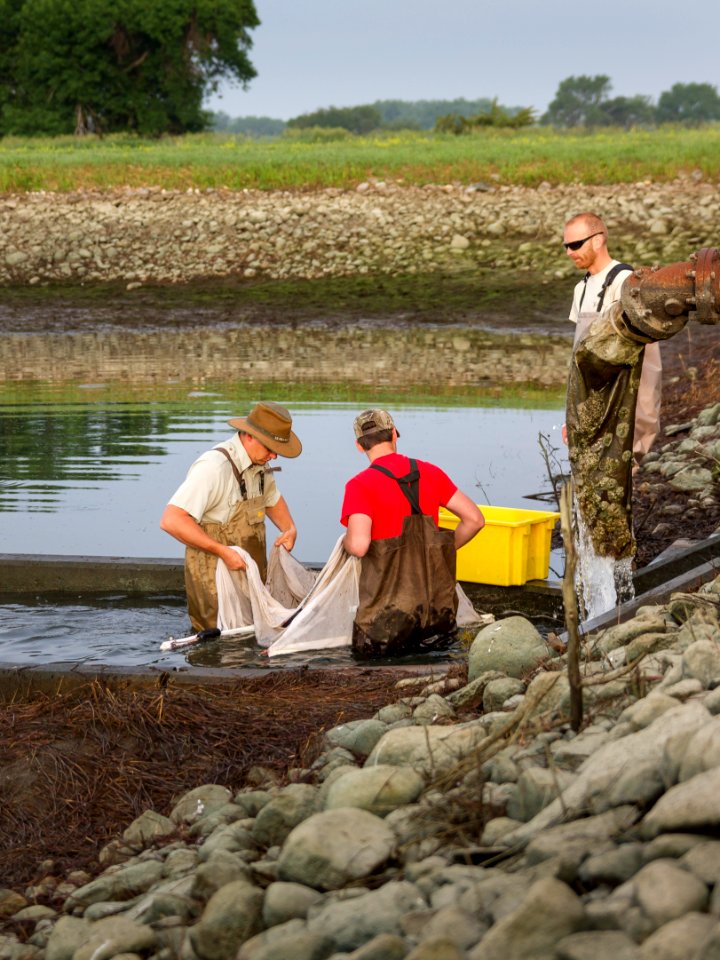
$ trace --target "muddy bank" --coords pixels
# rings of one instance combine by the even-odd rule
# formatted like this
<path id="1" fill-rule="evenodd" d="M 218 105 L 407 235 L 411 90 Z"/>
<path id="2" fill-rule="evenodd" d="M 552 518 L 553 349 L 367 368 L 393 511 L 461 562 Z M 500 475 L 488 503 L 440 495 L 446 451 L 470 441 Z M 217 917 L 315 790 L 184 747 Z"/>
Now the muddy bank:
<path id="1" fill-rule="evenodd" d="M 687 179 L 665 184 L 641 183 L 608 187 L 566 186 L 468 188 L 461 185 L 418 188 L 379 183 L 362 185 L 355 191 L 328 190 L 313 192 L 208 191 L 183 193 L 160 189 L 129 189 L 69 194 L 28 194 L 0 197 L 0 285 L 119 282 L 132 287 L 149 282 L 179 284 L 203 277 L 282 280 L 365 275 L 410 275 L 473 268 L 536 272 L 546 280 L 574 275 L 560 244 L 562 225 L 569 215 L 591 208 L 608 222 L 614 255 L 635 264 L 682 259 L 699 246 L 714 245 L 720 235 L 720 216 L 714 184 Z"/>

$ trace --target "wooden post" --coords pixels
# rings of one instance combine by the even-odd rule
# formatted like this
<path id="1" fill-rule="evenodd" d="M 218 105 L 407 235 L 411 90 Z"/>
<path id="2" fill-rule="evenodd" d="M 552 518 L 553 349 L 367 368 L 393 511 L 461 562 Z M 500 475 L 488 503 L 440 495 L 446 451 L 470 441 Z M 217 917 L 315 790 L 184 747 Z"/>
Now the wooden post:
<path id="1" fill-rule="evenodd" d="M 565 549 L 565 569 L 562 586 L 562 592 L 568 641 L 567 650 L 568 675 L 570 694 L 570 717 L 572 729 L 577 732 L 581 726 L 583 713 L 582 686 L 579 667 L 580 645 L 578 626 L 579 619 L 577 598 L 575 587 L 576 551 L 572 520 L 572 481 L 563 485 L 560 498 L 561 531 Z"/>

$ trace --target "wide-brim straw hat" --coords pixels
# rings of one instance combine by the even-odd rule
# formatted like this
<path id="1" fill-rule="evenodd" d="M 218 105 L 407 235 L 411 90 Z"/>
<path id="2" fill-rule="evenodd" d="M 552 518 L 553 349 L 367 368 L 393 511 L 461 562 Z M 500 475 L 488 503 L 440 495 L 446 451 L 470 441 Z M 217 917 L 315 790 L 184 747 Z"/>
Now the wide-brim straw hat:
<path id="1" fill-rule="evenodd" d="M 292 419 L 287 409 L 272 401 L 261 401 L 255 405 L 247 417 L 230 419 L 228 423 L 231 427 L 251 435 L 270 450 L 278 455 L 289 458 L 297 457 L 302 452 L 302 444 L 291 428 L 292 424 Z"/>

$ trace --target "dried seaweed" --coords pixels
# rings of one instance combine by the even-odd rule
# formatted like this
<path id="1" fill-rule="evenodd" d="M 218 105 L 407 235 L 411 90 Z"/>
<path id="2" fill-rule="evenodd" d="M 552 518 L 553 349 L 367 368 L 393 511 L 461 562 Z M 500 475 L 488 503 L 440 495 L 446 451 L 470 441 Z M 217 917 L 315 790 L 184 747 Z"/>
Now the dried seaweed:
<path id="1" fill-rule="evenodd" d="M 111 687 L 99 681 L 51 694 L 37 693 L 0 705 L 0 716 L 4 733 L 0 747 L 0 874 L 2 885 L 20 889 L 40 878 L 39 864 L 51 858 L 56 875 L 76 869 L 95 870 L 99 849 L 147 808 L 168 814 L 179 795 L 202 783 L 220 783 L 234 790 L 243 786 L 251 769 L 261 766 L 275 772 L 281 782 L 290 767 L 311 762 L 318 749 L 321 731 L 342 722 L 367 716 L 398 697 L 395 686 L 402 673 L 377 668 L 370 670 L 302 670 L 217 684 L 169 684 L 147 687 L 128 685 Z"/>

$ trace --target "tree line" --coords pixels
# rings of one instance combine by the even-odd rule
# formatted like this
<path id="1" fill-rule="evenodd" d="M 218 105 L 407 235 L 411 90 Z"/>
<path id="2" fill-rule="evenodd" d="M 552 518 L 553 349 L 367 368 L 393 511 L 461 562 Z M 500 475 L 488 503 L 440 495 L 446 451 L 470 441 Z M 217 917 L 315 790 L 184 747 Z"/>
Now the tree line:
<path id="1" fill-rule="evenodd" d="M 584 76 L 570 76 L 559 84 L 556 94 L 547 111 L 540 119 L 540 123 L 565 128 L 615 126 L 633 127 L 669 123 L 693 125 L 720 120 L 720 98 L 716 87 L 708 83 L 676 83 L 667 91 L 661 93 L 655 106 L 650 97 L 638 95 L 631 97 L 611 97 L 612 82 L 607 75 Z"/>
<path id="2" fill-rule="evenodd" d="M 646 126 L 667 122 L 693 124 L 720 120 L 720 98 L 715 87 L 707 83 L 676 84 L 653 104 L 649 96 L 611 97 L 611 80 L 605 75 L 569 77 L 562 81 L 546 112 L 539 119 L 531 106 L 504 107 L 494 98 L 413 101 L 385 100 L 353 107 L 327 107 L 283 121 L 265 117 L 232 118 L 203 109 L 207 96 L 217 90 L 221 81 L 231 80 L 246 86 L 257 75 L 249 56 L 252 30 L 260 25 L 253 0 L 73 0 L 0 0 L 0 135 L 135 132 L 142 135 L 191 132 L 212 128 L 254 136 L 276 136 L 286 131 L 335 129 L 355 134 L 398 129 L 435 130 L 460 134 L 484 127 L 521 127 L 540 123 L 557 127 Z"/>
<path id="3" fill-rule="evenodd" d="M 538 118 L 533 107 L 501 106 L 496 99 L 412 101 L 386 100 L 353 107 L 328 107 L 304 114 L 286 121 L 252 117 L 233 119 L 224 114 L 216 114 L 213 119 L 213 128 L 253 136 L 278 136 L 286 130 L 334 129 L 360 135 L 382 130 L 404 129 L 431 130 L 446 133 L 463 134 L 482 128 L 517 128 L 540 124 L 558 128 L 649 127 L 666 123 L 694 125 L 720 120 L 720 96 L 713 85 L 706 83 L 676 83 L 667 91 L 662 92 L 656 105 L 648 96 L 611 97 L 612 83 L 606 75 L 572 76 L 562 81 L 546 112 Z"/>

